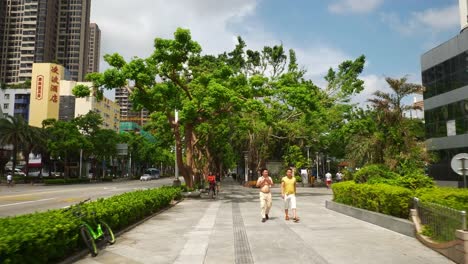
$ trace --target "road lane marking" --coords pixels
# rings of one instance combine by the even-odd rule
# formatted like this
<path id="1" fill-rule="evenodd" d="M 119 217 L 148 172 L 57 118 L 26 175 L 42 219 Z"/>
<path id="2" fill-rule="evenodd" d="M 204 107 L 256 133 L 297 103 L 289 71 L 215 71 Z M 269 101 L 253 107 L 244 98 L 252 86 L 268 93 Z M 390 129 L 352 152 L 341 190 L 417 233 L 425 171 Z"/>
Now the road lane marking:
<path id="1" fill-rule="evenodd" d="M 16 205 L 30 203 L 43 201 L 56 199 L 54 198 L 46 198 L 48 199 L 43 199 L 32 201 L 30 201 L 15 203 L 3 205 L 0 205 L 0 207 L 4 207 Z"/>

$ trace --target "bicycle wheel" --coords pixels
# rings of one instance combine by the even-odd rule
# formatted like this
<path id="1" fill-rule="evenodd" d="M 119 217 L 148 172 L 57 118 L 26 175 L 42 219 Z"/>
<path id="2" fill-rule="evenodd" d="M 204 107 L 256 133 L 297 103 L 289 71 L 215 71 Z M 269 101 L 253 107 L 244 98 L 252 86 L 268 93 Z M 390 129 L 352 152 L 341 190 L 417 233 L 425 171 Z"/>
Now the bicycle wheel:
<path id="1" fill-rule="evenodd" d="M 87 228 L 83 226 L 80 231 L 81 235 L 82 238 L 86 246 L 90 252 L 91 256 L 95 257 L 98 253 L 97 247 L 94 239 L 91 234 Z"/>
<path id="2" fill-rule="evenodd" d="M 213 198 L 213 194 L 214 196 L 213 191 L 213 190 L 210 186 L 209 191 L 209 196 L 212 200 Z"/>
<path id="3" fill-rule="evenodd" d="M 115 243 L 115 237 L 113 232 L 111 228 L 106 223 L 101 221 L 101 227 L 103 232 L 103 236 L 106 241 L 111 245 Z"/>

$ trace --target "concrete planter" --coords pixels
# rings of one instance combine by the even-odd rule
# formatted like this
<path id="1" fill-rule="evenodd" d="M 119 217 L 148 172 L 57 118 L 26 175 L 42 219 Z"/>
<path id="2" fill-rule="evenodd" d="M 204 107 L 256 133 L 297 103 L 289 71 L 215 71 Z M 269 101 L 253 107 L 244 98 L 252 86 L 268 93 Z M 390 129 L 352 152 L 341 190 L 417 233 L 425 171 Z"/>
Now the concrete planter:
<path id="1" fill-rule="evenodd" d="M 326 201 L 326 208 L 365 221 L 394 231 L 411 237 L 415 237 L 415 226 L 411 221 L 375 212 L 338 203 L 331 201 Z"/>

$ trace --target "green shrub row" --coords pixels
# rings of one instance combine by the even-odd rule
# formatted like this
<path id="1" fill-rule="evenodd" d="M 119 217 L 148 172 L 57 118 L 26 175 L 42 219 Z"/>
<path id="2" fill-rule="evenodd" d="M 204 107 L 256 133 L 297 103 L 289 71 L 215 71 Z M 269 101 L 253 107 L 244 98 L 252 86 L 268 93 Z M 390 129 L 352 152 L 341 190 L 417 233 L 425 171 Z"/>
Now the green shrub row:
<path id="1" fill-rule="evenodd" d="M 57 262 L 63 259 L 84 247 L 79 234 L 80 220 L 73 216 L 72 210 L 57 209 L 41 213 L 36 213 L 14 217 L 0 218 L 0 263 L 48 263 Z M 143 190 L 126 193 L 105 199 L 100 199 L 84 204 L 81 208 L 85 215 L 84 220 L 92 223 L 94 215 L 90 212 L 95 212 L 96 218 L 107 222 L 115 232 L 124 228 L 158 211 L 169 204 L 174 199 L 181 199 L 181 188 L 162 187 L 157 189 Z"/>
<path id="2" fill-rule="evenodd" d="M 406 188 L 377 183 L 378 184 L 357 184 L 351 180 L 344 182 L 333 184 L 332 187 L 335 202 L 341 203 L 368 210 L 402 218 L 408 218 L 411 201 L 413 196 L 413 192 Z"/>
<path id="3" fill-rule="evenodd" d="M 416 191 L 415 196 L 419 198 L 423 202 L 429 202 L 438 204 L 442 205 L 458 210 L 468 212 L 468 189 L 451 188 L 443 187 L 438 188 L 422 189 Z"/>
<path id="4" fill-rule="evenodd" d="M 377 164 L 372 164 L 364 167 L 352 175 L 353 180 L 357 183 L 367 183 L 372 184 L 381 183 L 408 188 L 414 190 L 422 188 L 431 188 L 435 186 L 433 179 L 425 175 L 421 172 L 416 171 L 409 173 L 405 175 L 400 175 L 391 171 L 383 165 Z"/>

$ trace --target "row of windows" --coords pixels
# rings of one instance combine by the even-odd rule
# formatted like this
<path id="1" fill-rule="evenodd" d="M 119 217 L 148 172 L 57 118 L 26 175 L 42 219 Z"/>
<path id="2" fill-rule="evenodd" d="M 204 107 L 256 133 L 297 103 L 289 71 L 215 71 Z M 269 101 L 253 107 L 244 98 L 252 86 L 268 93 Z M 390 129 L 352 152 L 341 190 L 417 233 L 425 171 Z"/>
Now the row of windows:
<path id="1" fill-rule="evenodd" d="M 468 118 L 468 99 L 453 103 L 436 108 L 430 110 L 426 110 L 424 114 L 426 123 L 436 122 L 440 121 L 444 121 L 461 118 Z"/>
<path id="2" fill-rule="evenodd" d="M 436 108 L 430 110 L 426 110 L 424 114 L 425 118 L 426 128 L 426 134 L 427 138 L 443 137 L 447 136 L 447 121 L 451 120 L 455 120 L 456 134 L 463 134 L 468 133 L 468 99 L 457 102 Z"/>
<path id="3" fill-rule="evenodd" d="M 448 136 L 448 125 L 447 121 L 438 121 L 440 122 L 426 123 L 425 128 L 426 126 L 426 134 L 427 138 L 431 138 L 446 137 Z M 455 122 L 455 135 L 467 134 L 468 132 L 468 118 L 462 118 L 453 120 L 451 121 Z"/>
<path id="4" fill-rule="evenodd" d="M 424 93 L 424 99 L 430 98 L 430 97 L 460 88 L 468 84 L 468 51 L 466 51 L 422 72 L 422 82 L 426 89 Z"/>

